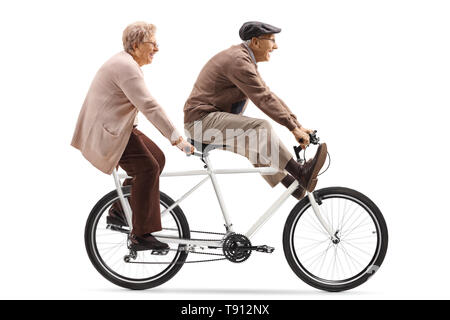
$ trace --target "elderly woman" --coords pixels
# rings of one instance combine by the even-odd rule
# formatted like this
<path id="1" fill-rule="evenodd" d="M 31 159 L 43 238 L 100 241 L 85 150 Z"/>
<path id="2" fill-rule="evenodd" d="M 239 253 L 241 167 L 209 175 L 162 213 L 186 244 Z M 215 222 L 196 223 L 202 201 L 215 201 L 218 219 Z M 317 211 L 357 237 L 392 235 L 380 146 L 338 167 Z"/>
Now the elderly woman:
<path id="1" fill-rule="evenodd" d="M 133 178 L 125 180 L 124 185 L 131 185 L 131 193 L 130 204 L 133 212 L 131 241 L 138 250 L 163 250 L 168 248 L 167 244 L 157 241 L 150 233 L 162 230 L 159 199 L 159 177 L 165 162 L 164 154 L 154 142 L 137 129 L 137 115 L 140 110 L 152 124 L 175 146 L 186 153 L 191 153 L 195 150 L 177 131 L 162 108 L 151 95 L 146 86 L 141 67 L 151 63 L 158 48 L 155 38 L 155 26 L 144 22 L 137 22 L 128 26 L 123 33 L 123 42 L 124 50 L 110 58 L 100 69 L 95 76 L 81 110 L 73 137 L 71 145 L 80 150 L 85 158 L 104 173 L 110 174 L 118 164 Z M 107 218 L 108 224 L 125 225 L 120 205 L 116 203 L 111 209 Z"/>

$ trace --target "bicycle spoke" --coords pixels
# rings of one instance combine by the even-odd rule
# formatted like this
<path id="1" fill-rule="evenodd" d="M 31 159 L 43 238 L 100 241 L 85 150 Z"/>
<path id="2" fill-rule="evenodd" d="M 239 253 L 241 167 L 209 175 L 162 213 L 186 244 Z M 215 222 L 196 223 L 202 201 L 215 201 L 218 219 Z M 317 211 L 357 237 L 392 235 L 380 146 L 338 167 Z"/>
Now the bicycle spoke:
<path id="1" fill-rule="evenodd" d="M 316 262 L 318 266 L 322 260 L 322 265 L 325 258 L 326 259 L 327 254 L 329 250 L 332 246 L 332 245 L 330 242 L 327 247 L 322 253 L 314 262 L 310 264 L 310 268 L 311 268 L 315 270 L 317 266 L 316 267 Z"/>
<path id="2" fill-rule="evenodd" d="M 318 256 L 319 258 L 322 253 L 323 255 L 323 252 L 318 252 L 320 253 L 317 253 L 303 261 L 306 263 L 311 260 L 314 259 L 316 259 Z M 312 260 L 314 261 L 316 260 Z"/>
<path id="3" fill-rule="evenodd" d="M 341 271 L 342 272 L 341 279 L 345 279 L 351 275 L 351 271 L 349 271 L 348 261 L 347 264 L 344 268 L 343 264 L 347 261 L 342 261 L 340 257 L 339 245 L 337 245 L 337 257 Z"/>
<path id="4" fill-rule="evenodd" d="M 362 221 L 357 227 L 355 227 L 351 230 L 346 232 L 346 233 L 342 235 L 344 237 L 342 238 L 347 238 L 348 236 L 353 234 L 353 235 L 358 233 L 355 232 L 354 234 L 354 231 L 360 228 L 367 227 L 365 226 L 370 226 L 370 229 L 373 229 L 373 221 L 369 221 L 363 224 L 362 225 Z M 366 232 L 368 231 L 364 230 L 360 232 Z"/>
<path id="5" fill-rule="evenodd" d="M 351 220 L 353 216 L 356 211 L 357 210 L 360 208 L 356 207 L 355 207 L 349 217 L 343 224 L 341 228 L 341 230 L 343 230 L 346 224 Z"/>
<path id="6" fill-rule="evenodd" d="M 348 257 L 355 263 L 362 267 L 364 266 L 358 261 L 360 260 L 355 259 L 348 251 L 345 247 L 345 245 L 341 243 L 341 247 Z M 356 265 L 354 266 L 357 268 L 359 268 Z"/>
<path id="7" fill-rule="evenodd" d="M 97 242 L 97 245 L 116 245 L 121 244 L 124 242 L 122 241 L 118 242 Z"/>
<path id="8" fill-rule="evenodd" d="M 295 235 L 295 239 L 300 239 L 314 241 L 319 242 L 317 241 L 321 241 L 324 239 L 320 239 L 314 238 L 306 237 L 299 235 L 297 235 L 296 237 Z"/>
<path id="9" fill-rule="evenodd" d="M 328 251 L 332 246 L 332 245 L 331 241 L 326 251 L 325 250 L 325 254 L 322 260 L 321 266 L 318 273 L 320 276 L 321 272 L 322 268 L 323 268 L 324 262 L 325 262 Z"/>
<path id="10" fill-rule="evenodd" d="M 112 269 L 115 269 L 115 267 L 119 262 L 123 262 L 123 256 L 122 256 L 118 255 L 120 256 L 115 260 L 116 261 L 112 263 L 111 266 Z"/>
<path id="11" fill-rule="evenodd" d="M 352 202 L 346 201 L 345 203 L 347 204 L 348 203 L 349 208 L 345 210 L 340 223 L 339 226 L 339 230 L 343 230 L 342 229 L 344 225 L 345 217 L 346 217 L 348 212 L 350 211 L 353 204 Z"/>
<path id="12" fill-rule="evenodd" d="M 366 236 L 354 238 L 345 238 L 343 239 L 349 241 L 358 240 L 371 238 L 375 238 L 376 240 L 376 233 L 372 233 L 372 234 Z M 367 231 L 363 232 L 366 233 L 367 233 Z"/>
<path id="13" fill-rule="evenodd" d="M 363 216 L 361 222 L 360 220 L 359 224 L 354 227 L 353 226 L 358 220 L 361 216 L 358 217 L 358 218 L 354 220 L 354 221 L 348 229 L 350 231 L 346 231 L 342 230 L 342 237 L 347 236 L 353 232 L 353 231 L 362 226 L 363 226 L 367 225 L 371 223 L 371 220 L 367 217 Z M 363 225 L 362 225 L 368 218 L 370 220 Z"/>
<path id="14" fill-rule="evenodd" d="M 333 226 L 334 224 L 334 211 L 331 215 L 331 225 L 330 223 L 331 230 L 334 230 Z M 339 201 L 338 202 L 338 207 L 339 205 Z M 336 199 L 338 200 L 340 199 Z M 339 208 L 338 209 L 339 211 Z"/>
<path id="15" fill-rule="evenodd" d="M 363 253 L 371 257 L 372 255 L 372 254 L 356 246 L 349 242 L 345 241 L 342 241 L 346 244 L 356 249 L 362 253 Z"/>
<path id="16" fill-rule="evenodd" d="M 376 226 L 372 223 L 371 222 L 372 226 L 371 228 L 367 228 L 363 230 L 355 231 L 352 232 L 352 236 L 357 236 L 357 237 L 366 235 L 370 233 L 372 235 L 376 236 L 377 234 L 375 227 Z"/>
<path id="17" fill-rule="evenodd" d="M 324 255 L 326 255 L 326 254 L 328 250 L 328 246 L 327 249 L 317 252 L 316 254 L 311 257 L 312 258 L 313 258 L 311 262 L 309 262 L 309 266 L 312 268 L 316 263 L 320 263 L 321 260 Z M 307 262 L 309 261 L 305 261 L 305 263 Z"/>
<path id="18" fill-rule="evenodd" d="M 364 267 L 368 265 L 369 261 L 369 259 L 359 254 L 359 252 L 355 250 L 348 246 L 345 246 L 343 243 L 343 248 L 347 248 L 345 250 L 349 257 L 353 258 L 353 261 L 358 265 L 358 269 L 360 270 L 364 269 Z"/>
<path id="19" fill-rule="evenodd" d="M 347 262 L 347 264 L 350 270 L 350 273 L 352 273 L 352 266 L 354 267 L 357 272 L 358 270 L 353 261 L 349 260 L 349 258 L 345 252 L 342 246 L 338 246 L 338 250 L 339 248 L 343 253 L 343 255 L 345 259 Z"/>
<path id="20" fill-rule="evenodd" d="M 314 214 L 314 216 L 309 220 L 313 220 L 315 222 L 313 222 L 316 226 L 311 225 L 313 224 L 309 224 L 310 226 L 318 232 L 323 234 L 327 236 L 328 236 L 326 232 L 324 231 L 322 226 L 321 226 L 317 220 L 317 219 Z"/>
<path id="21" fill-rule="evenodd" d="M 338 199 L 338 212 L 336 222 L 336 228 L 333 228 L 333 230 L 337 230 L 337 229 L 339 225 L 339 221 L 341 210 L 341 201 L 342 203 L 341 199 Z"/>
<path id="22" fill-rule="evenodd" d="M 111 246 L 103 247 L 98 248 L 99 251 L 103 251 L 101 252 L 105 255 L 107 254 L 116 248 L 121 246 L 122 245 L 121 243 L 117 243 L 117 244 Z"/>
<path id="23" fill-rule="evenodd" d="M 309 264 L 311 268 L 317 261 L 320 261 L 320 258 L 324 256 L 328 250 L 330 246 L 325 250 L 325 251 L 317 253 L 314 257 L 314 260 Z"/>
<path id="24" fill-rule="evenodd" d="M 327 239 L 322 241 L 321 242 L 308 245 L 305 247 L 300 248 L 300 250 L 305 250 L 307 247 L 308 249 L 307 251 L 313 250 L 313 249 L 322 244 L 325 242 L 330 241 Z"/>
<path id="25" fill-rule="evenodd" d="M 109 260 L 110 259 L 121 249 L 121 245 L 118 245 L 114 247 L 106 251 L 108 252 L 102 255 L 105 257 L 105 260 Z"/>
<path id="26" fill-rule="evenodd" d="M 330 224 L 329 216 L 333 214 L 331 213 L 333 212 L 329 213 L 330 212 L 329 208 L 328 203 L 327 203 L 320 205 L 320 211 L 323 216 L 328 224 L 329 226 Z M 323 228 L 322 225 L 321 228 Z M 317 220 L 317 217 L 316 218 Z"/>
<path id="27" fill-rule="evenodd" d="M 118 234 L 119 233 L 110 231 L 109 233 L 97 234 L 96 237 L 101 237 L 112 236 L 116 236 L 117 238 Z"/>

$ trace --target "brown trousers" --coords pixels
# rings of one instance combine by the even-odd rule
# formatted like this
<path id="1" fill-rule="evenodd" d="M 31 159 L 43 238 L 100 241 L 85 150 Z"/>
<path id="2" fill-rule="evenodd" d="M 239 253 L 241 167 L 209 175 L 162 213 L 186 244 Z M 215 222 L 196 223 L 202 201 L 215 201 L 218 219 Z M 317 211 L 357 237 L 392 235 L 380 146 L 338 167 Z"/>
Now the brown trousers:
<path id="1" fill-rule="evenodd" d="M 131 196 L 129 200 L 133 215 L 132 214 L 133 233 L 137 236 L 162 230 L 161 222 L 160 207 L 159 177 L 165 165 L 165 157 L 163 153 L 157 145 L 140 131 L 134 127 L 131 134 L 127 145 L 119 161 L 119 166 L 126 171 L 127 175 L 133 177 L 124 181 L 123 186 L 131 185 Z"/>

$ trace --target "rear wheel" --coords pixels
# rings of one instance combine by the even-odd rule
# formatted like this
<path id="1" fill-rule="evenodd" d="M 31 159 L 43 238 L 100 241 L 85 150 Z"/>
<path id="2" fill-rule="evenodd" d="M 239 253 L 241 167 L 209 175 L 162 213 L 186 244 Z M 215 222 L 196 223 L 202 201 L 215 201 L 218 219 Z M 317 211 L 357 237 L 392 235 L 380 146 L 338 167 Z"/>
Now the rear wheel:
<path id="1" fill-rule="evenodd" d="M 106 220 L 110 208 L 114 203 L 120 201 L 116 189 L 102 198 L 91 211 L 86 224 L 85 233 L 85 244 L 88 255 L 95 268 L 107 279 L 113 283 L 122 287 L 138 290 L 147 289 L 161 285 L 173 277 L 181 268 L 187 257 L 187 253 L 182 245 L 172 245 L 167 255 L 152 255 L 150 251 L 129 252 L 128 243 L 128 236 L 131 229 L 127 226 L 119 228 L 108 226 Z M 180 207 L 177 206 L 161 217 L 163 229 L 158 235 L 169 237 L 190 239 L 190 233 L 188 223 Z M 161 212 L 172 205 L 174 201 L 161 191 L 160 196 Z M 125 198 L 129 198 L 131 193 L 131 187 L 127 186 L 121 188 Z"/>
<path id="2" fill-rule="evenodd" d="M 286 222 L 283 237 L 283 245 L 286 258 L 293 271 L 304 281 L 310 285 L 319 289 L 329 291 L 344 291 L 358 286 L 366 281 L 378 270 L 384 259 L 387 250 L 388 240 L 388 233 L 385 221 L 378 207 L 367 197 L 361 193 L 351 189 L 340 187 L 332 187 L 319 190 L 314 192 L 322 215 L 337 237 L 338 241 L 333 242 L 328 234 L 320 224 L 312 208 L 308 196 L 301 200 L 292 210 Z"/>

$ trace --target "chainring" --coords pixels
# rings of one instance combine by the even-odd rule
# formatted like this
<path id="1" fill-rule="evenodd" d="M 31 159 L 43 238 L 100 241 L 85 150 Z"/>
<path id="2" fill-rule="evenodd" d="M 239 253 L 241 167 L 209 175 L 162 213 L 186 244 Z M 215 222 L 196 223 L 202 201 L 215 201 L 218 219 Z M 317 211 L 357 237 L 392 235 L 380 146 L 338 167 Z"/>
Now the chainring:
<path id="1" fill-rule="evenodd" d="M 245 236 L 240 234 L 232 233 L 225 238 L 223 244 L 223 252 L 225 257 L 230 261 L 235 263 L 239 263 L 243 262 L 249 258 L 251 254 L 252 250 L 250 249 L 243 249 L 251 247 L 251 243 L 249 239 Z"/>

